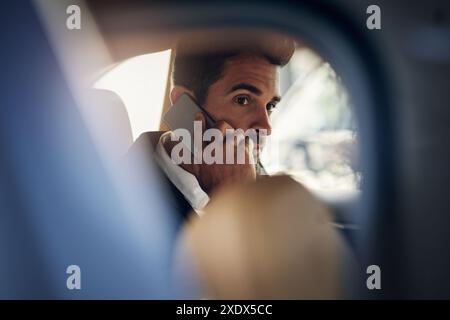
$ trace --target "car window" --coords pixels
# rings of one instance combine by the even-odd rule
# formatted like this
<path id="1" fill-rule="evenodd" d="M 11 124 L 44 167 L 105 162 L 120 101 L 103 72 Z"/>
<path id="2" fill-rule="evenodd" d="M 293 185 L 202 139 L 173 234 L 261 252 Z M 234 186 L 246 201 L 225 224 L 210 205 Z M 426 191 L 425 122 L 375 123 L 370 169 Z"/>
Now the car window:
<path id="1" fill-rule="evenodd" d="M 339 77 L 329 64 L 309 48 L 299 48 L 295 53 L 289 64 L 285 66 L 281 72 L 281 90 L 286 89 L 281 102 L 272 115 L 272 122 L 273 132 L 269 143 L 277 143 L 277 152 L 273 152 L 273 147 L 263 154 L 261 160 L 266 169 L 270 173 L 284 172 L 289 174 L 312 189 L 336 191 L 359 189 L 360 174 L 357 169 L 357 138 L 355 117 L 353 113 L 349 96 Z"/>
<path id="2" fill-rule="evenodd" d="M 276 147 L 267 147 L 260 160 L 269 174 L 288 173 L 311 189 L 322 191 L 348 191 L 359 190 L 360 176 L 357 163 L 357 128 L 348 93 L 334 69 L 314 51 L 306 47 L 297 49 L 289 64 L 282 68 L 280 75 L 280 83 L 283 94 L 282 100 L 272 116 L 273 133 L 269 143 L 277 143 Z M 115 91 L 122 99 L 129 115 L 134 141 L 142 132 L 159 130 L 170 61 L 170 50 L 130 58 L 118 64 L 105 74 L 95 83 L 94 87 Z"/>
<path id="3" fill-rule="evenodd" d="M 119 95 L 125 105 L 130 121 L 134 141 L 138 138 L 141 133 L 148 131 L 155 131 L 159 130 L 162 109 L 164 100 L 170 60 L 170 54 L 171 50 L 142 55 L 128 59 L 118 64 L 100 78 L 93 86 L 100 89 L 107 89 L 113 91 Z"/>

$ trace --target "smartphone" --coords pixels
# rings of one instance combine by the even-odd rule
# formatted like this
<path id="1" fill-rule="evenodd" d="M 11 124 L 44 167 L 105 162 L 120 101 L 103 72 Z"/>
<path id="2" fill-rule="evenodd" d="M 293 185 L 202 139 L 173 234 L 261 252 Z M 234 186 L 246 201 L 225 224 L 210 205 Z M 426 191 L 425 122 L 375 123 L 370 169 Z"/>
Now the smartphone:
<path id="1" fill-rule="evenodd" d="M 164 121 L 171 131 L 182 128 L 188 130 L 191 136 L 191 145 L 185 144 L 193 154 L 194 128 L 194 119 L 196 113 L 201 112 L 204 114 L 206 121 L 206 129 L 213 127 L 215 122 L 213 118 L 209 115 L 207 111 L 196 103 L 188 94 L 184 93 L 178 98 L 176 103 L 167 111 L 163 118 Z"/>

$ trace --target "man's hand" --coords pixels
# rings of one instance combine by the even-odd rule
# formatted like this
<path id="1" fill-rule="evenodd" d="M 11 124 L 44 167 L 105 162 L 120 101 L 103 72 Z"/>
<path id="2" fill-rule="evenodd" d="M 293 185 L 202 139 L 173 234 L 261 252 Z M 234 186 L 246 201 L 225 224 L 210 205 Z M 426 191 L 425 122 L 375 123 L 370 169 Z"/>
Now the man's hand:
<path id="1" fill-rule="evenodd" d="M 223 140 L 219 141 L 213 141 L 210 143 L 218 143 L 222 145 L 224 164 L 207 164 L 202 161 L 202 164 L 194 164 L 193 167 L 194 174 L 197 178 L 202 188 L 210 195 L 225 186 L 243 182 L 256 180 L 256 174 L 255 165 L 250 160 L 253 150 L 250 140 L 247 138 L 240 143 L 245 143 L 245 162 L 241 164 L 237 162 L 237 150 L 239 142 L 226 136 L 226 129 L 233 129 L 226 121 L 217 121 L 213 127 L 221 131 Z M 234 151 L 234 160 L 232 164 L 226 164 L 226 152 L 232 148 Z M 195 121 L 202 121 L 203 133 L 206 128 L 206 120 L 203 114 L 200 112 L 196 114 Z M 207 143 L 204 142 L 203 149 L 206 147 Z"/>

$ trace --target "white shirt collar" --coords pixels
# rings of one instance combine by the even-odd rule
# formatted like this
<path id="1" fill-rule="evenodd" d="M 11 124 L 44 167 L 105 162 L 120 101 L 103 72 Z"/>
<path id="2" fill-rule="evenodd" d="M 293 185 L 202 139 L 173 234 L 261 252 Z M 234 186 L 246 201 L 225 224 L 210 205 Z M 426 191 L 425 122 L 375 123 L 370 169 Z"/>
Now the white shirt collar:
<path id="1" fill-rule="evenodd" d="M 200 216 L 203 212 L 204 208 L 210 200 L 208 195 L 201 187 L 196 177 L 173 162 L 164 147 L 164 142 L 174 134 L 170 131 L 163 134 L 160 138 L 156 148 L 156 160 L 168 178 L 177 188 L 181 192 L 192 207 Z"/>

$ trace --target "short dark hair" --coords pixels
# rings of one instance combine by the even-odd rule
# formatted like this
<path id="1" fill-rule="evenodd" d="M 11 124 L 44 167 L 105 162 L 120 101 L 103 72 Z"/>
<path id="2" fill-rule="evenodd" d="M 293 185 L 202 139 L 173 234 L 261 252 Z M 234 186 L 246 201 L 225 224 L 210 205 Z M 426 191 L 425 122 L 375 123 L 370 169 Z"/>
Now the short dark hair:
<path id="1" fill-rule="evenodd" d="M 289 62 L 294 50 L 293 42 L 283 42 L 283 46 L 278 45 L 275 50 L 273 46 L 271 47 L 245 46 L 233 47 L 229 50 L 222 45 L 221 50 L 192 51 L 192 43 L 180 42 L 177 47 L 173 64 L 172 79 L 173 85 L 184 86 L 193 92 L 198 103 L 202 105 L 205 101 L 208 92 L 208 88 L 222 77 L 226 62 L 231 59 L 246 53 L 265 58 L 271 64 L 279 66 L 283 66 Z"/>

